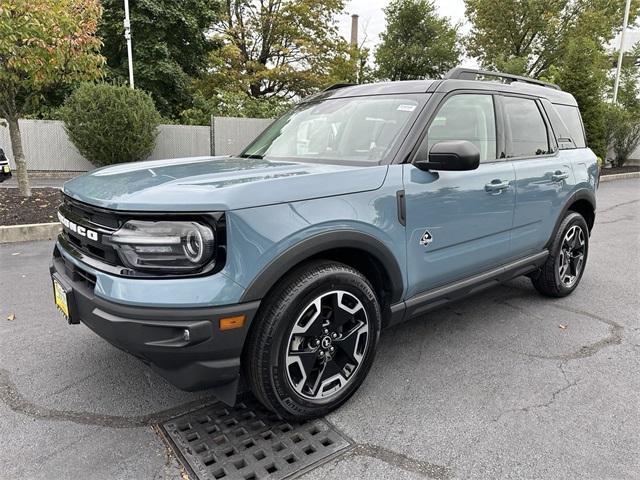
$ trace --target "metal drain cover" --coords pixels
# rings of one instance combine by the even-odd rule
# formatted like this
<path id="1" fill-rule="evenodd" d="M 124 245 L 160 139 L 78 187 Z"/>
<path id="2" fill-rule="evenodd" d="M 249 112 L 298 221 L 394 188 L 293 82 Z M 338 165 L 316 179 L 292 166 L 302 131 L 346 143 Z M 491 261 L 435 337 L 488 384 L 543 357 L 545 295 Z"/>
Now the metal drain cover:
<path id="1" fill-rule="evenodd" d="M 322 420 L 299 423 L 288 422 L 263 407 L 257 400 L 247 395 L 239 400 L 234 407 L 217 403 L 166 422 L 162 426 L 183 459 L 200 480 L 218 479 L 233 480 L 284 479 L 304 469 L 349 446 L 349 442 L 326 422 Z"/>

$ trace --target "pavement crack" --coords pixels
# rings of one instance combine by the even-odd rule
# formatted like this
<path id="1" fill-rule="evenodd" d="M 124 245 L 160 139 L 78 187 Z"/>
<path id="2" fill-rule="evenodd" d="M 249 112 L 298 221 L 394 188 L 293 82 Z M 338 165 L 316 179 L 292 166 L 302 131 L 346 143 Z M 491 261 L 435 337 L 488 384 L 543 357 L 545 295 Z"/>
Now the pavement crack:
<path id="1" fill-rule="evenodd" d="M 635 217 L 630 215 L 625 215 L 621 217 L 616 219 L 605 221 L 599 221 L 598 223 L 599 225 L 606 224 L 611 224 L 624 221 L 635 221 Z"/>
<path id="2" fill-rule="evenodd" d="M 497 422 L 504 416 L 510 413 L 523 412 L 527 413 L 532 410 L 546 408 L 550 407 L 557 399 L 561 394 L 578 384 L 578 380 L 572 381 L 569 380 L 564 367 L 565 362 L 559 362 L 558 367 L 562 374 L 565 384 L 561 387 L 552 392 L 551 396 L 546 401 L 536 404 L 528 405 L 524 407 L 508 409 L 502 412 L 497 416 L 493 418 L 493 422 Z"/>
<path id="3" fill-rule="evenodd" d="M 640 199 L 637 199 L 625 202 L 624 202 L 617 204 L 615 204 L 611 206 L 601 210 L 597 210 L 597 214 L 605 213 L 620 207 L 640 202 Z"/>
<path id="4" fill-rule="evenodd" d="M 10 373 L 6 370 L 0 368 L 0 401 L 13 411 L 37 419 L 59 421 L 66 421 L 78 424 L 100 426 L 114 428 L 134 428 L 143 427 L 165 422 L 173 417 L 201 408 L 209 403 L 215 403 L 215 399 L 205 403 L 201 400 L 196 400 L 183 405 L 140 416 L 116 416 L 90 412 L 61 410 L 37 405 L 25 398 L 10 378 Z"/>
<path id="5" fill-rule="evenodd" d="M 573 308 L 567 306 L 550 303 L 551 308 L 588 317 L 608 326 L 608 335 L 593 343 L 581 346 L 577 349 L 566 354 L 552 355 L 536 354 L 510 350 L 513 353 L 525 356 L 532 358 L 548 360 L 559 360 L 564 361 L 581 359 L 591 357 L 601 350 L 610 346 L 622 344 L 624 327 L 616 322 L 605 318 L 587 311 Z M 517 305 L 512 304 L 507 301 L 503 300 L 499 302 L 539 320 L 545 319 L 528 310 Z"/>
<path id="6" fill-rule="evenodd" d="M 340 463 L 350 457 L 357 456 L 363 456 L 379 460 L 405 471 L 418 474 L 436 480 L 448 480 L 454 478 L 453 471 L 448 467 L 415 459 L 391 450 L 372 444 L 356 444 L 353 448 L 349 450 L 343 455 L 339 457 L 332 468 L 333 470 Z"/>

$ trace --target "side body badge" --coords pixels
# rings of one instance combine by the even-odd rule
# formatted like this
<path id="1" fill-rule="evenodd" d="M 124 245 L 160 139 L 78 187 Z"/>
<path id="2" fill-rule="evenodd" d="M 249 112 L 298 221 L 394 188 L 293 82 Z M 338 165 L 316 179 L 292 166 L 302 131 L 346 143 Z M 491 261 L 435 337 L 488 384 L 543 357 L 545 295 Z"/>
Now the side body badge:
<path id="1" fill-rule="evenodd" d="M 433 239 L 433 237 L 430 232 L 427 229 L 422 236 L 419 241 L 420 245 L 427 246 L 432 243 Z"/>

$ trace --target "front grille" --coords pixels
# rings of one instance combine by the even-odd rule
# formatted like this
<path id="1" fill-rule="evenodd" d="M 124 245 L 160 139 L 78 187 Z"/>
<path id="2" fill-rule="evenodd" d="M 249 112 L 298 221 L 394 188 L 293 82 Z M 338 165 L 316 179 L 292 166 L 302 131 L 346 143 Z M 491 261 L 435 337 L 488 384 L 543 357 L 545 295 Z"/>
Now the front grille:
<path id="1" fill-rule="evenodd" d="M 113 247 L 101 241 L 103 235 L 110 235 L 119 228 L 119 219 L 116 217 L 98 209 L 76 201 L 64 195 L 60 211 L 63 216 L 69 220 L 99 233 L 101 238 L 96 242 L 67 228 L 63 229 L 62 237 L 66 240 L 76 249 L 83 254 L 107 264 L 115 266 L 119 261 L 117 253 Z"/>
<path id="2" fill-rule="evenodd" d="M 61 255 L 57 247 L 54 250 L 54 258 L 59 259 L 64 267 L 64 272 L 67 277 L 77 284 L 77 282 L 87 287 L 88 291 L 93 291 L 96 284 L 96 276 L 70 262 Z"/>

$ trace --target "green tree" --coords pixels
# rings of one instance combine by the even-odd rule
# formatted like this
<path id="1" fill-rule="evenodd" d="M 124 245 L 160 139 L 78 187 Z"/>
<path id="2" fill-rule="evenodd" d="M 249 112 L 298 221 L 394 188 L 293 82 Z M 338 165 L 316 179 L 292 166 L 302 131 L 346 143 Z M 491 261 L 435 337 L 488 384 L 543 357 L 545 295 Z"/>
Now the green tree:
<path id="1" fill-rule="evenodd" d="M 61 114 L 68 135 L 81 154 L 93 163 L 99 165 L 136 161 L 146 159 L 153 150 L 161 117 L 155 108 L 153 101 L 148 94 L 139 89 L 134 90 L 126 86 L 118 86 L 106 84 L 85 84 L 77 88 L 67 100 L 61 110 Z"/>
<path id="2" fill-rule="evenodd" d="M 99 76 L 103 59 L 99 54 L 100 41 L 95 34 L 101 11 L 99 0 L 1 0 L 0 5 L 0 115 L 6 119 L 9 128 L 12 150 L 17 169 L 17 174 L 20 191 L 25 196 L 31 195 L 26 164 L 18 121 L 27 107 L 45 91 L 69 83 L 93 79 Z"/>
<path id="3" fill-rule="evenodd" d="M 580 38 L 592 40 L 599 45 L 605 45 L 621 27 L 624 5 L 624 1 L 596 0 L 465 0 L 466 14 L 472 26 L 470 34 L 467 38 L 466 45 L 468 53 L 477 58 L 484 67 L 497 70 L 536 77 L 544 76 L 552 66 L 556 65 L 564 56 L 572 38 Z M 631 18 L 635 18 L 640 4 L 640 0 L 632 0 Z"/>
<path id="4" fill-rule="evenodd" d="M 587 137 L 588 144 L 596 154 L 602 158 L 606 158 L 607 142 L 605 130 L 604 113 L 605 108 L 604 95 L 608 80 L 607 71 L 610 65 L 610 61 L 602 46 L 592 39 L 586 38 L 571 38 L 565 48 L 563 57 L 557 60 L 557 64 L 548 70 L 547 76 L 564 90 L 570 92 L 576 98 L 582 117 Z"/>
<path id="5" fill-rule="evenodd" d="M 460 61 L 461 51 L 458 45 L 458 26 L 452 26 L 448 20 L 439 16 L 432 0 L 393 0 L 384 10 L 386 17 L 386 30 L 381 36 L 381 43 L 374 54 L 378 68 L 377 74 L 381 78 L 392 80 L 404 80 L 428 78 L 439 78 L 450 69 L 458 65 Z"/>
<path id="6" fill-rule="evenodd" d="M 348 54 L 348 46 L 338 33 L 335 17 L 344 7 L 344 0 L 227 0 L 221 18 L 213 27 L 214 37 L 222 46 L 210 54 L 209 72 L 204 81 L 206 87 L 200 90 L 206 98 L 214 97 L 222 90 L 233 92 L 243 92 L 255 98 L 278 97 L 288 99 L 307 95 L 328 82 L 335 59 Z"/>
<path id="7" fill-rule="evenodd" d="M 207 65 L 207 55 L 216 45 L 208 36 L 207 31 L 218 16 L 221 0 L 130 0 L 130 7 L 135 85 L 151 94 L 158 109 L 164 116 L 176 118 L 180 111 L 191 106 L 191 79 L 203 73 Z M 128 80 L 128 62 L 123 23 L 124 9 L 122 0 L 102 0 L 104 12 L 98 31 L 104 42 L 102 53 L 106 57 L 110 78 Z"/>
<path id="8" fill-rule="evenodd" d="M 635 113 L 640 119 L 640 42 L 636 43 L 631 51 L 625 54 L 621 71 L 621 77 L 617 100 L 620 105 L 631 113 Z M 613 80 L 611 80 L 610 85 L 613 85 Z"/>

